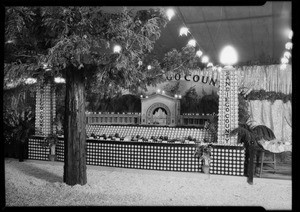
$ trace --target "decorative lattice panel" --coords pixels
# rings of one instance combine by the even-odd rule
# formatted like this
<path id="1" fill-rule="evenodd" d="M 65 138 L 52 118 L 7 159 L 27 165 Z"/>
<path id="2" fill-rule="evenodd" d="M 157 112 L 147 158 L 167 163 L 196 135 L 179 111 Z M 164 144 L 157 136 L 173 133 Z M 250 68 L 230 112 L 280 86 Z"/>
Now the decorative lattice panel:
<path id="1" fill-rule="evenodd" d="M 124 142 L 104 141 L 99 142 L 97 141 L 89 141 L 87 144 L 87 164 L 118 167 L 131 168 L 152 169 L 156 170 L 179 171 L 188 171 L 195 172 L 200 171 L 199 160 L 193 156 L 195 148 L 195 145 L 171 144 L 157 144 L 133 142 L 128 143 Z"/>
<path id="2" fill-rule="evenodd" d="M 58 161 L 62 161 L 63 163 L 64 159 L 64 140 L 60 139 L 59 139 L 58 143 L 57 143 L 55 148 L 56 156 L 57 156 L 56 159 Z"/>
<path id="3" fill-rule="evenodd" d="M 49 160 L 48 158 L 49 152 L 50 154 L 50 149 L 47 147 L 43 147 L 41 146 L 41 142 L 42 142 L 44 138 L 37 137 L 35 138 L 30 138 L 28 144 L 28 159 L 43 160 Z"/>
<path id="4" fill-rule="evenodd" d="M 243 147 L 231 146 L 215 146 L 212 150 L 211 155 L 210 173 L 212 174 L 233 175 L 244 175 L 245 150 Z"/>

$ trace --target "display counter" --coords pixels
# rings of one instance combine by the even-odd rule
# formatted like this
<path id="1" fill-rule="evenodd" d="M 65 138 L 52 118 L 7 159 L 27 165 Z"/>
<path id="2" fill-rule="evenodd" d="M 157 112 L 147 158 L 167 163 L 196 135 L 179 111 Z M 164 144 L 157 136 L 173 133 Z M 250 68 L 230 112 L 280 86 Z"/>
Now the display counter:
<path id="1" fill-rule="evenodd" d="M 87 139 L 87 165 L 106 166 L 128 168 L 145 169 L 169 171 L 200 172 L 202 163 L 193 155 L 197 144 L 165 143 L 144 142 L 101 140 L 91 139 Z M 211 155 L 210 172 L 211 174 L 234 175 L 244 175 L 245 150 L 243 146 L 227 146 L 214 144 L 212 148 Z M 42 147 L 41 144 L 44 138 L 40 136 L 34 136 L 29 139 L 28 146 L 28 159 L 45 160 L 49 160 L 48 157 L 50 150 L 48 147 Z M 59 141 L 56 145 L 56 160 L 64 162 L 64 143 L 63 138 L 59 138 Z"/>

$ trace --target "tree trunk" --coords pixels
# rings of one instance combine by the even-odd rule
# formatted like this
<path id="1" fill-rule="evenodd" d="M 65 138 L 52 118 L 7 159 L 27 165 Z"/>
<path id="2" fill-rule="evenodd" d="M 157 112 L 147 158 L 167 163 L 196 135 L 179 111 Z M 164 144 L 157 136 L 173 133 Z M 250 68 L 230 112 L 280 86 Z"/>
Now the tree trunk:
<path id="1" fill-rule="evenodd" d="M 66 86 L 65 107 L 64 146 L 65 147 L 64 154 L 64 175 L 63 179 L 65 183 L 69 185 L 73 185 L 78 184 L 83 185 L 87 183 L 86 166 L 86 134 L 85 103 L 85 96 L 84 75 L 82 70 L 79 70 L 74 67 L 69 67 L 66 71 Z"/>

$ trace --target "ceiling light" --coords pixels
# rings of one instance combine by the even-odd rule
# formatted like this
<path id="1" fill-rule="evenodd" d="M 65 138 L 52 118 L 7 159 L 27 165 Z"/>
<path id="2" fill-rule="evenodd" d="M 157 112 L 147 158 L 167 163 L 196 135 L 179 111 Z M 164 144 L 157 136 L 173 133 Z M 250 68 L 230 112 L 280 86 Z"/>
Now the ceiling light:
<path id="1" fill-rule="evenodd" d="M 291 29 L 288 34 L 288 38 L 291 39 L 292 39 L 293 35 L 293 31 Z"/>
<path id="2" fill-rule="evenodd" d="M 285 64 L 281 64 L 280 66 L 280 70 L 282 70 L 286 69 L 287 65 Z"/>
<path id="3" fill-rule="evenodd" d="M 197 56 L 200 57 L 201 57 L 203 53 L 202 52 L 201 50 L 198 50 L 196 53 Z"/>
<path id="4" fill-rule="evenodd" d="M 180 36 L 184 35 L 187 36 L 187 34 L 189 31 L 187 27 L 182 27 L 180 30 Z"/>
<path id="5" fill-rule="evenodd" d="M 282 64 L 286 64 L 290 61 L 285 57 L 282 57 L 284 58 L 281 58 L 281 62 Z"/>
<path id="6" fill-rule="evenodd" d="M 31 78 L 27 78 L 25 81 L 25 84 L 33 84 L 37 82 L 37 79 L 33 78 L 29 77 Z"/>
<path id="7" fill-rule="evenodd" d="M 119 45 L 115 45 L 113 49 L 113 52 L 116 53 L 120 53 L 121 49 L 121 46 Z"/>
<path id="8" fill-rule="evenodd" d="M 208 56 L 203 56 L 202 59 L 202 63 L 208 63 L 209 59 Z"/>
<path id="9" fill-rule="evenodd" d="M 166 14 L 169 20 L 170 21 L 175 14 L 174 10 L 172 9 L 168 9 L 166 12 Z"/>
<path id="10" fill-rule="evenodd" d="M 236 63 L 237 61 L 237 54 L 236 50 L 231 46 L 229 45 L 225 47 L 224 47 L 220 54 L 220 62 L 225 65 L 232 65 Z"/>
<path id="11" fill-rule="evenodd" d="M 284 57 L 288 58 L 288 60 L 291 56 L 291 53 L 287 51 L 285 52 L 284 53 Z"/>
<path id="12" fill-rule="evenodd" d="M 290 42 L 287 42 L 285 46 L 285 47 L 287 50 L 291 50 L 293 46 L 294 45 Z"/>
<path id="13" fill-rule="evenodd" d="M 195 39 L 191 39 L 188 43 L 189 46 L 191 46 L 195 47 L 196 45 L 196 40 Z"/>
<path id="14" fill-rule="evenodd" d="M 54 80 L 55 83 L 65 83 L 65 79 L 61 77 L 55 77 Z"/>

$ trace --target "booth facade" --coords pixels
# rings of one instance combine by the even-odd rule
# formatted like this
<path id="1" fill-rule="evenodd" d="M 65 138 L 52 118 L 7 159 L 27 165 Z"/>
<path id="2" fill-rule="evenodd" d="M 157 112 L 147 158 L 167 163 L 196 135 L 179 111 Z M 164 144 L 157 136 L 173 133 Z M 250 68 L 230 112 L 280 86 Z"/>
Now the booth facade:
<path id="1" fill-rule="evenodd" d="M 116 125 L 120 125 L 117 132 L 112 133 L 120 133 L 128 125 L 134 128 L 130 132 L 136 133 L 137 131 L 143 134 L 149 140 L 127 141 L 123 141 L 106 139 L 87 139 L 86 143 L 87 155 L 87 164 L 92 165 L 107 166 L 129 168 L 176 171 L 197 172 L 201 171 L 201 162 L 194 155 L 196 143 L 187 143 L 160 141 L 155 142 L 150 139 L 151 135 L 158 132 L 163 136 L 166 135 L 173 136 L 176 141 L 176 136 L 191 135 L 199 141 L 203 141 L 208 132 L 198 125 L 193 128 L 185 129 L 181 127 L 185 123 L 184 118 L 193 118 L 196 120 L 207 120 L 210 116 L 206 114 L 180 114 L 180 99 L 159 93 L 142 99 L 142 108 L 141 113 L 119 114 L 109 113 L 87 113 L 87 133 L 91 133 L 92 128 L 100 131 L 107 130 L 105 127 Z M 211 155 L 210 174 L 238 175 L 244 175 L 245 150 L 243 146 L 237 143 L 236 137 L 229 137 L 225 134 L 230 130 L 237 126 L 237 115 L 238 111 L 237 94 L 237 73 L 233 70 L 226 70 L 219 76 L 220 94 L 218 133 L 218 142 L 213 145 Z M 37 92 L 37 108 L 39 116 L 36 119 L 36 123 L 37 132 L 42 132 L 34 136 L 29 139 L 28 154 L 29 159 L 44 160 L 48 160 L 50 149 L 40 146 L 46 136 L 44 128 L 49 128 L 47 125 L 53 117 L 53 112 L 44 117 L 45 110 L 40 108 L 55 108 L 55 102 L 51 100 L 55 95 L 52 89 L 44 91 L 48 88 L 54 88 L 49 81 L 49 87 L 38 83 Z M 59 141 L 55 148 L 58 161 L 64 161 L 64 143 L 63 138 L 59 138 Z M 130 131 L 127 127 L 125 134 Z M 46 117 L 48 121 L 45 122 Z"/>

